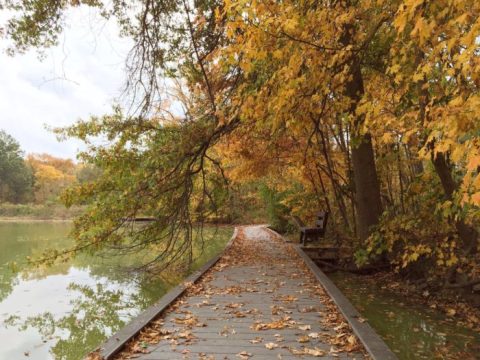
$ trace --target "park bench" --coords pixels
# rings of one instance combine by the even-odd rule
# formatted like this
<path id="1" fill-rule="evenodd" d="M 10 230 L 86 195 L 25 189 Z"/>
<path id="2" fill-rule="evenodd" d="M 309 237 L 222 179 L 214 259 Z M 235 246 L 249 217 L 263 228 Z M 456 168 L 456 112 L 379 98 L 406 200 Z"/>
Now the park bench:
<path id="1" fill-rule="evenodd" d="M 293 217 L 295 221 L 299 226 L 300 230 L 300 242 L 305 247 L 306 242 L 310 240 L 317 240 L 320 238 L 325 236 L 326 228 L 328 219 L 329 211 L 322 211 L 317 214 L 317 218 L 316 223 L 314 227 L 309 227 L 305 226 L 301 220 L 297 217 Z"/>

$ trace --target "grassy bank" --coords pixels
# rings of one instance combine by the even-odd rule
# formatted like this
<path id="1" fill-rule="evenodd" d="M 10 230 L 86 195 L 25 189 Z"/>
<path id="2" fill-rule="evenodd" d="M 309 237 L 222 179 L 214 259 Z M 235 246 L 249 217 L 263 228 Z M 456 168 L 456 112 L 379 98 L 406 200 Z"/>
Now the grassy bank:
<path id="1" fill-rule="evenodd" d="M 60 204 L 18 204 L 2 203 L 0 206 L 0 220 L 69 220 L 80 214 L 84 208 L 80 206 L 74 206 L 68 209 L 64 206 Z"/>

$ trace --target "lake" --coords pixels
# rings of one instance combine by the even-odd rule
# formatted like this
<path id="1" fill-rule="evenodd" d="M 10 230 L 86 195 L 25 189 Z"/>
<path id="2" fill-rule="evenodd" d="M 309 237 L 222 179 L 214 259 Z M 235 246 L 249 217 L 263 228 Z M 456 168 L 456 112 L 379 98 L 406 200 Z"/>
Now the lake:
<path id="1" fill-rule="evenodd" d="M 74 242 L 68 236 L 72 224 L 68 222 L 0 222 L 0 359 L 60 359 L 73 360 L 82 359 L 85 354 L 94 349 L 141 311 L 156 301 L 169 289 L 179 283 L 186 274 L 178 275 L 167 273 L 154 279 L 148 279 L 131 273 L 122 268 L 122 264 L 134 265 L 136 258 L 108 257 L 81 255 L 68 262 L 49 267 L 31 268 L 26 265 L 26 257 L 40 253 L 49 248 L 64 249 Z M 197 268 L 221 251 L 232 234 L 232 228 L 220 227 L 218 229 L 208 228 L 205 234 L 206 244 L 203 253 L 195 263 L 193 268 Z"/>

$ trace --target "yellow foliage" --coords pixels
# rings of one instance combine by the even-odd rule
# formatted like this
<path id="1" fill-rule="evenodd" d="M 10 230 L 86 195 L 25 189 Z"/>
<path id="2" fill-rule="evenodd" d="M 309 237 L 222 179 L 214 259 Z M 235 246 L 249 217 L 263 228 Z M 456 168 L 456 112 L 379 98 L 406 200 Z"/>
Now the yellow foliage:
<path id="1" fill-rule="evenodd" d="M 76 167 L 72 160 L 57 158 L 47 154 L 30 154 L 26 160 L 33 170 L 35 179 L 34 190 L 35 202 L 42 203 L 48 200 L 56 200 L 57 198 L 63 190 L 76 181 L 75 172 Z"/>

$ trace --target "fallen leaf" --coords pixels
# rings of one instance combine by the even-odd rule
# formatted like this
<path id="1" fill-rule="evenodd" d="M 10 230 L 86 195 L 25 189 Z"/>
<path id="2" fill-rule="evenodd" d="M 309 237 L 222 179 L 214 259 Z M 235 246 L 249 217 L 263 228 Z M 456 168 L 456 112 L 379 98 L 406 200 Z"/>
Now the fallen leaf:
<path id="1" fill-rule="evenodd" d="M 310 340 L 309 336 L 302 336 L 300 337 L 296 340 L 300 343 L 306 343 L 310 341 Z"/>
<path id="2" fill-rule="evenodd" d="M 304 352 L 306 355 L 310 355 L 318 357 L 321 356 L 325 355 L 326 353 L 325 351 L 317 348 L 304 348 Z"/>
<path id="3" fill-rule="evenodd" d="M 300 330 L 304 331 L 311 330 L 311 326 L 309 325 L 302 325 L 298 327 Z"/>
<path id="4" fill-rule="evenodd" d="M 447 310 L 447 315 L 450 316 L 455 316 L 456 314 L 456 310 L 452 308 L 448 309 Z"/>
<path id="5" fill-rule="evenodd" d="M 253 344 L 261 343 L 263 340 L 264 339 L 260 337 L 256 337 L 256 338 L 248 341 Z"/>
<path id="6" fill-rule="evenodd" d="M 243 360 L 244 360 L 248 359 L 253 356 L 252 354 L 247 352 L 248 351 L 243 351 L 239 353 L 238 352 L 237 357 L 238 357 Z"/>

